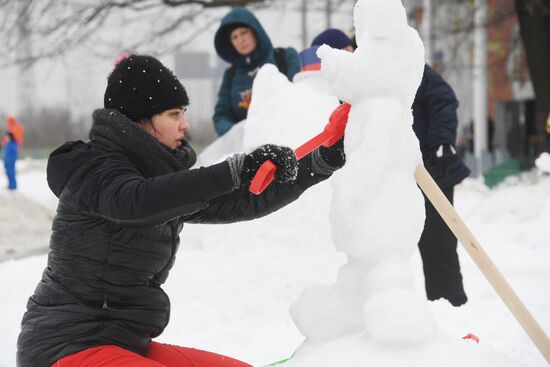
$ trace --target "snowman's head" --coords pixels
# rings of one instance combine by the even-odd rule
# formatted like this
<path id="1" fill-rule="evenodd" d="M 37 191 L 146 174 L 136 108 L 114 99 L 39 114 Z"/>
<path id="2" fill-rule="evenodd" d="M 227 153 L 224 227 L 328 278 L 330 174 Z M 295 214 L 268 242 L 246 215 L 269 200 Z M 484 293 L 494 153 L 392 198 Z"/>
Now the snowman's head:
<path id="1" fill-rule="evenodd" d="M 405 10 L 400 0 L 358 0 L 354 9 L 354 25 L 356 29 L 357 39 L 357 44 L 360 48 L 361 43 L 365 42 L 365 36 L 368 35 L 373 38 L 390 38 L 401 33 L 403 28 L 407 26 L 407 19 Z"/>

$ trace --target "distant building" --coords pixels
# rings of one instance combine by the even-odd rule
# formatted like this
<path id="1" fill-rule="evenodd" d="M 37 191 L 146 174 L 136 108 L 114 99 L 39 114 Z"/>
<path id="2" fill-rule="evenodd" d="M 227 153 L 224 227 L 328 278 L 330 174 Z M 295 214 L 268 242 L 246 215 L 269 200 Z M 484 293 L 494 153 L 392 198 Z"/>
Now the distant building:
<path id="1" fill-rule="evenodd" d="M 535 113 L 536 105 L 534 92 L 519 31 L 519 24 L 516 16 L 514 0 L 488 0 L 487 44 L 488 112 L 488 150 L 486 154 L 484 168 L 500 163 L 510 158 L 516 158 L 526 167 L 530 166 L 542 147 L 542 127 L 537 126 Z M 466 154 L 467 161 L 472 169 L 474 165 L 469 154 L 473 146 L 473 77 L 473 39 L 471 30 L 472 8 L 469 2 L 455 1 L 444 2 L 432 1 L 432 23 L 431 51 L 432 67 L 443 75 L 455 91 L 460 104 L 458 112 L 459 122 L 459 144 Z M 411 0 L 407 5 L 410 25 L 420 29 L 425 15 L 422 0 Z"/>

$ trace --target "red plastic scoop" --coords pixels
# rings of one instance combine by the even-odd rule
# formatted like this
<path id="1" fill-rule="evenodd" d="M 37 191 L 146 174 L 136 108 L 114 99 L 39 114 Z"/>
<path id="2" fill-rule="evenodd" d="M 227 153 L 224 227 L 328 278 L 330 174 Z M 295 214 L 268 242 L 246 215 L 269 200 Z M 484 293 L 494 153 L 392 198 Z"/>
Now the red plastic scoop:
<path id="1" fill-rule="evenodd" d="M 296 158 L 299 160 L 320 146 L 330 147 L 338 141 L 344 134 L 351 105 L 347 103 L 343 103 L 336 108 L 332 113 L 327 124 L 322 132 L 311 139 L 296 149 L 295 152 Z M 257 195 L 261 194 L 273 180 L 275 175 L 276 167 L 269 159 L 262 164 L 256 173 L 249 187 L 249 191 Z"/>

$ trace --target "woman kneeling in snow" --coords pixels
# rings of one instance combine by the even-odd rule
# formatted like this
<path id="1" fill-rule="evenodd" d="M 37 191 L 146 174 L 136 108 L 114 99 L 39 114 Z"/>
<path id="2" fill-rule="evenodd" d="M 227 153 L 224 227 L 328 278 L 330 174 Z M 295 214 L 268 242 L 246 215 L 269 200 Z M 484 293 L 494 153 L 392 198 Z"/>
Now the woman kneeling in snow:
<path id="1" fill-rule="evenodd" d="M 166 328 L 171 307 L 162 287 L 174 262 L 183 223 L 226 223 L 254 219 L 268 214 L 297 199 L 307 188 L 326 179 L 345 162 L 342 141 L 329 148 L 320 147 L 298 162 L 290 148 L 265 144 L 249 154 L 234 154 L 224 162 L 191 170 L 196 160 L 195 152 L 184 137 L 189 127 L 184 114 L 189 102 L 185 89 L 169 69 L 151 56 L 131 55 L 117 64 L 109 77 L 104 99 L 105 108 L 94 111 L 89 142 L 67 142 L 50 155 L 47 171 L 48 185 L 59 198 L 57 214 L 53 222 L 48 263 L 41 280 L 27 306 L 18 340 L 17 363 L 19 367 L 80 366 L 202 367 L 249 366 L 236 360 L 204 351 L 152 342 Z M 277 166 L 275 182 L 258 197 L 249 193 L 249 184 L 260 165 L 269 159 Z"/>

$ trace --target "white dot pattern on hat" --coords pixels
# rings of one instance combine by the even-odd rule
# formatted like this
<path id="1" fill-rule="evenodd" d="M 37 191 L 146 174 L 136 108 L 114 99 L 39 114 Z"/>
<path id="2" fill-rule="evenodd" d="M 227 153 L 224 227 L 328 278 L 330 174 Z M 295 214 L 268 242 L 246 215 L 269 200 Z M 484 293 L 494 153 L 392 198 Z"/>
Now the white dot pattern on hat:
<path id="1" fill-rule="evenodd" d="M 141 56 L 138 58 L 134 57 L 130 57 L 123 61 L 122 68 L 115 68 L 112 74 L 111 85 L 106 92 L 106 107 L 118 109 L 124 114 L 137 121 L 143 116 L 148 116 L 164 109 L 178 105 L 188 103 L 184 87 L 179 84 L 179 79 L 167 68 L 166 68 L 154 59 L 142 59 L 148 56 Z M 141 91 L 137 92 L 138 86 Z M 137 64 L 133 64 L 134 60 Z"/>

